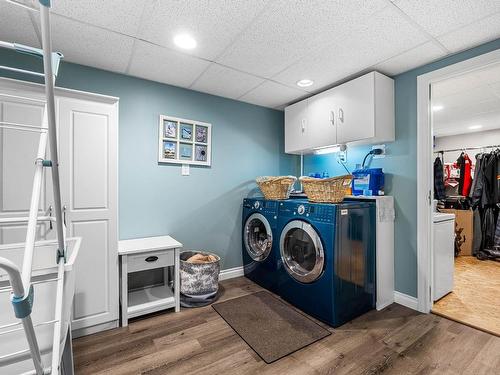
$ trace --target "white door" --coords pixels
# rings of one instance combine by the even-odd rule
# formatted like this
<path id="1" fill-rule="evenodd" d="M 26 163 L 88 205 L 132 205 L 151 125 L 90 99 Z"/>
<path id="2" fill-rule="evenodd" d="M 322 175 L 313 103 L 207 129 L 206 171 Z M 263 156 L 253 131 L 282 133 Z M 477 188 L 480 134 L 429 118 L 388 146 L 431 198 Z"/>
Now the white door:
<path id="1" fill-rule="evenodd" d="M 375 137 L 375 73 L 370 73 L 341 85 L 337 87 L 338 102 L 337 125 L 337 143 L 345 143 Z"/>
<path id="2" fill-rule="evenodd" d="M 337 143 L 337 135 L 336 116 L 338 104 L 336 102 L 336 89 L 331 89 L 309 98 L 308 113 L 308 119 L 307 148 L 309 149 L 334 145 Z"/>
<path id="3" fill-rule="evenodd" d="M 36 156 L 40 135 L 39 133 L 0 128 L 0 218 L 23 217 L 28 217 L 32 190 Z M 44 108 L 43 103 L 38 103 L 26 100 L 0 96 L 0 121 L 14 123 L 37 126 L 41 127 Z M 25 242 L 27 225 L 23 223 L 0 226 L 0 244 Z M 44 182 L 42 186 L 40 205 L 40 216 L 49 210 L 52 200 L 52 189 Z M 42 223 L 38 227 L 36 240 L 52 238 L 51 230 L 48 224 Z M 0 93 L 32 97 L 29 93 L 11 92 L 2 89 Z M 47 170 L 45 181 L 51 177 Z"/>
<path id="4" fill-rule="evenodd" d="M 117 105 L 65 98 L 59 98 L 60 160 L 61 179 L 63 187 L 62 203 L 65 208 L 65 213 L 68 235 L 83 237 L 76 269 L 76 286 L 72 328 L 75 330 L 118 320 L 119 312 L 118 298 L 117 205 Z"/>
<path id="5" fill-rule="evenodd" d="M 299 152 L 305 148 L 304 137 L 307 133 L 307 108 L 308 104 L 306 99 L 285 108 L 285 153 L 295 153 Z"/>

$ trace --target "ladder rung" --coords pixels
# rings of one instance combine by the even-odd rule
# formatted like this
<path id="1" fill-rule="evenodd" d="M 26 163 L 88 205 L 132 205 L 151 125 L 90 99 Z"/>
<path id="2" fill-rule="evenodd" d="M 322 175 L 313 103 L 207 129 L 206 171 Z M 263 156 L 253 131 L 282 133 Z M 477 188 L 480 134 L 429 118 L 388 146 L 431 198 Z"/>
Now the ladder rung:
<path id="1" fill-rule="evenodd" d="M 31 132 L 46 133 L 48 129 L 37 126 L 24 124 L 14 123 L 10 122 L 0 121 L 0 128 L 12 129 L 14 130 L 27 131 Z"/>
<path id="2" fill-rule="evenodd" d="M 14 0 L 5 0 L 6 2 L 16 6 L 18 6 L 25 9 L 32 11 L 38 11 L 40 10 L 36 8 Z"/>
<path id="3" fill-rule="evenodd" d="M 7 66 L 0 65 L 0 69 L 11 71 L 18 73 L 32 75 L 44 78 L 45 77 L 44 73 L 36 72 L 23 69 L 15 68 Z"/>
<path id="4" fill-rule="evenodd" d="M 29 221 L 29 218 L 25 217 L 13 217 L 15 218 L 9 217 L 11 218 L 0 218 L 0 226 L 3 224 L 9 224 L 24 223 Z M 47 216 L 39 216 L 37 219 L 38 222 L 51 221 L 55 223 L 56 219 L 55 217 Z"/>

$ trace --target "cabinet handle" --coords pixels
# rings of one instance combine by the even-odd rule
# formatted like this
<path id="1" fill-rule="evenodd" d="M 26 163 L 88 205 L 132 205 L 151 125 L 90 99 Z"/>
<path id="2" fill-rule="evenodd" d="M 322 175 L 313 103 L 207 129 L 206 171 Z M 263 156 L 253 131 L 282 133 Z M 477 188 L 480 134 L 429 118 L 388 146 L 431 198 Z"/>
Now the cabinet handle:
<path id="1" fill-rule="evenodd" d="M 156 262 L 158 260 L 158 256 L 150 256 L 146 258 L 145 261 L 148 262 Z"/>
<path id="2" fill-rule="evenodd" d="M 342 123 L 344 123 L 344 113 L 342 108 L 339 108 L 339 121 Z"/>
<path id="3" fill-rule="evenodd" d="M 333 110 L 331 111 L 330 112 L 330 121 L 333 127 L 334 125 L 335 127 L 335 114 Z"/>

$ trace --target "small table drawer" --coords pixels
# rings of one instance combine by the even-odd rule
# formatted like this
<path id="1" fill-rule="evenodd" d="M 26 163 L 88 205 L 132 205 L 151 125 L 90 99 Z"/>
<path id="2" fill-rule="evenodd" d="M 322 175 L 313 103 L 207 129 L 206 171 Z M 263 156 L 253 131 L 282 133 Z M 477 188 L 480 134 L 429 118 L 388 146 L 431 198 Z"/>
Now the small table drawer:
<path id="1" fill-rule="evenodd" d="M 174 252 L 170 251 L 160 250 L 162 251 L 157 251 L 128 256 L 128 266 L 129 272 L 133 272 L 151 269 L 165 267 L 174 265 Z"/>

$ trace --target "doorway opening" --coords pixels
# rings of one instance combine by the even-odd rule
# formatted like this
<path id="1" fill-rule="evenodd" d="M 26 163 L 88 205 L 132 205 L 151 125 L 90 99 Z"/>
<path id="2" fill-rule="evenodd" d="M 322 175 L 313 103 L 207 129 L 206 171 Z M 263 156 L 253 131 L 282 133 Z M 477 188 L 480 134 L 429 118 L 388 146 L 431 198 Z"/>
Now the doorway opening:
<path id="1" fill-rule="evenodd" d="M 500 336 L 500 295 L 497 290 L 500 283 L 500 72 L 500 50 L 487 57 L 476 58 L 436 72 L 426 77 L 419 77 L 419 106 L 426 87 L 427 123 L 429 144 L 426 151 L 423 145 L 425 138 L 419 130 L 419 155 L 428 152 L 423 162 L 428 163 L 426 168 L 419 168 L 419 185 L 426 181 L 430 184 L 428 193 L 428 202 L 425 206 L 420 198 L 418 207 L 419 225 L 418 265 L 419 269 L 419 309 L 424 312 L 431 312 L 445 317 Z M 427 231 L 428 237 L 420 237 Z"/>

